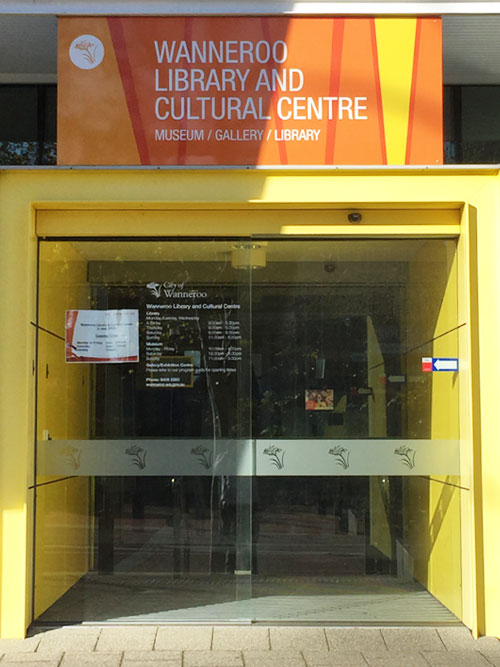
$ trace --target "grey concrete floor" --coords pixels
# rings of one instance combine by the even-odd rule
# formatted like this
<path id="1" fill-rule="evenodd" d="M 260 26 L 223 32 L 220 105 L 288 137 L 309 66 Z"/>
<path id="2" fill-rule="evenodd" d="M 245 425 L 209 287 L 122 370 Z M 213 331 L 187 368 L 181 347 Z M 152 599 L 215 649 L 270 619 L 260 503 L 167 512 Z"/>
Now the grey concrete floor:
<path id="1" fill-rule="evenodd" d="M 108 667 L 255 667 L 325 667 L 329 666 L 424 667 L 432 666 L 475 667 L 500 666 L 500 642 L 495 638 L 487 636 L 474 641 L 466 627 L 311 627 L 297 626 L 151 625 L 107 626 L 85 625 L 46 630 L 34 628 L 26 640 L 0 639 L 0 667 L 19 667 L 20 663 L 52 667 L 83 667 L 97 665 Z"/>

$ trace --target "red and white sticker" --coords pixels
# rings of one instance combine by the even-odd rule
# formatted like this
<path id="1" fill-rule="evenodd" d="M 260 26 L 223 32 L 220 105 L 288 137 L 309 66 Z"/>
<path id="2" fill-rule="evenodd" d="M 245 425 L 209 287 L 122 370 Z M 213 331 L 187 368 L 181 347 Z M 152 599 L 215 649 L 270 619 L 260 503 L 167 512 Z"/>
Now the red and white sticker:
<path id="1" fill-rule="evenodd" d="M 431 357 L 423 357 L 422 360 L 422 371 L 425 372 L 432 372 L 433 370 L 433 358 Z"/>
<path id="2" fill-rule="evenodd" d="M 113 363 L 139 362 L 138 309 L 121 309 L 119 310 L 66 310 L 65 336 L 66 362 Z"/>

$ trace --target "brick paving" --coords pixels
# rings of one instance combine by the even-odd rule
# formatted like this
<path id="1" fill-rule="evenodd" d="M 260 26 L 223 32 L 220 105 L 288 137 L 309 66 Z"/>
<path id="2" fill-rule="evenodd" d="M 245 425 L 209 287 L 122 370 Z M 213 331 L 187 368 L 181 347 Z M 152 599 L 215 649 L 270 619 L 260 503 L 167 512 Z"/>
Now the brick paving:
<path id="1" fill-rule="evenodd" d="M 398 627 L 368 628 L 280 626 L 228 626 L 164 625 L 94 626 L 88 625 L 46 630 L 33 629 L 30 637 L 24 640 L 0 639 L 0 667 L 19 667 L 26 665 L 45 667 L 349 667 L 500 667 L 500 640 L 486 636 L 475 641 L 466 627 Z"/>

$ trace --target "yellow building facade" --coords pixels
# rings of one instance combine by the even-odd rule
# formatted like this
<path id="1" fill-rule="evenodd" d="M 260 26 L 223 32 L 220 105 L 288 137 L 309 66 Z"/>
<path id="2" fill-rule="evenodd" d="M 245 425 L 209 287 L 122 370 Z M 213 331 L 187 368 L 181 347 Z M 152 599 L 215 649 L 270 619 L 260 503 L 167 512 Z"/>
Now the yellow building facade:
<path id="1" fill-rule="evenodd" d="M 228 239 L 232 249 L 243 243 L 251 249 L 269 244 L 268 261 L 277 243 L 294 241 L 296 264 L 311 256 L 308 244 L 350 242 L 350 270 L 355 274 L 356 250 L 381 242 L 420 242 L 404 270 L 407 287 L 405 373 L 408 385 L 404 410 L 408 424 L 415 424 L 404 437 L 457 442 L 458 470 L 409 476 L 402 486 L 404 537 L 400 538 L 413 580 L 477 635 L 500 635 L 499 515 L 500 511 L 497 382 L 499 373 L 500 307 L 498 288 L 500 177 L 497 169 L 456 167 L 410 168 L 238 169 L 3 169 L 0 173 L 1 320 L 3 324 L 0 389 L 0 637 L 24 637 L 27 628 L 92 570 L 99 500 L 89 473 L 63 474 L 46 467 L 34 450 L 50 438 L 65 447 L 91 439 L 87 418 L 92 400 L 90 364 L 66 364 L 57 338 L 64 340 L 63 310 L 83 308 L 89 301 L 89 258 L 98 256 L 84 244 L 111 243 L 114 263 L 127 260 L 127 249 L 142 243 L 213 241 Z M 367 489 L 369 510 L 368 549 L 391 558 L 391 511 L 385 473 L 375 472 Z M 422 357 L 459 358 L 459 372 L 429 374 L 425 400 L 409 381 L 422 382 Z M 368 368 L 375 369 L 384 363 L 384 344 L 376 342 L 377 322 L 367 327 Z M 369 438 L 387 438 L 387 413 L 369 407 Z M 368 370 L 369 401 L 386 401 L 385 388 L 375 370 Z M 332 430 L 323 432 L 337 443 L 349 443 Z M 350 516 L 359 515 L 354 501 L 350 501 Z M 444 264 L 433 260 L 435 254 L 444 253 Z M 47 326 L 59 308 L 57 325 Z M 352 213 L 361 213 L 361 220 L 352 222 Z M 248 590 L 235 599 L 251 599 Z M 249 622 L 260 619 L 248 611 Z M 434 243 L 447 242 L 444 251 Z M 359 283 L 374 280 L 371 273 Z"/>

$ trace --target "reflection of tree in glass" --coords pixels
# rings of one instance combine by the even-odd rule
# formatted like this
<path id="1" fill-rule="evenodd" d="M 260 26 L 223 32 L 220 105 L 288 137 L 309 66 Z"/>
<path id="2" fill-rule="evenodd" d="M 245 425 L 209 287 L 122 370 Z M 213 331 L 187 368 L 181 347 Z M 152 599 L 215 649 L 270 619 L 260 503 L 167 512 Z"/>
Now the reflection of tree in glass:
<path id="1" fill-rule="evenodd" d="M 288 410 L 292 409 L 296 403 L 298 396 L 293 394 L 284 394 L 280 395 L 272 390 L 266 390 L 260 402 L 260 421 L 267 421 L 267 425 L 260 424 L 258 430 L 261 437 L 268 438 L 284 438 L 288 424 L 284 423 L 283 416 Z"/>
<path id="2" fill-rule="evenodd" d="M 22 142 L 0 141 L 0 164 L 11 165 L 33 165 L 37 163 L 38 149 L 38 142 Z"/>
<path id="3" fill-rule="evenodd" d="M 177 353 L 180 353 L 187 346 L 195 344 L 199 339 L 198 332 L 190 322 L 177 322 L 177 323 L 166 326 L 164 330 L 163 337 L 166 343 L 170 346 L 176 349 Z"/>
<path id="4" fill-rule="evenodd" d="M 47 164 L 56 164 L 56 146 L 55 142 L 45 142 L 41 144 L 37 141 L 25 141 L 21 142 L 5 141 L 0 141 L 0 164 L 5 165 L 24 165 Z"/>

